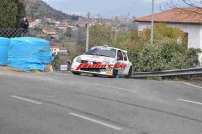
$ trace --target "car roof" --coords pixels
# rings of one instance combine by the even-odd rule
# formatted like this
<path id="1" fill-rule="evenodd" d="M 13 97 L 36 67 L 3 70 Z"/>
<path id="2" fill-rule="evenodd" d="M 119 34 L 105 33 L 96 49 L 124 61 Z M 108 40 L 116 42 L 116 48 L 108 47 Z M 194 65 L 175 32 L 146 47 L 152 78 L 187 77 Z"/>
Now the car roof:
<path id="1" fill-rule="evenodd" d="M 113 49 L 120 50 L 126 53 L 127 53 L 127 51 L 122 49 L 113 47 L 105 46 L 95 46 L 91 48 L 104 48 Z"/>

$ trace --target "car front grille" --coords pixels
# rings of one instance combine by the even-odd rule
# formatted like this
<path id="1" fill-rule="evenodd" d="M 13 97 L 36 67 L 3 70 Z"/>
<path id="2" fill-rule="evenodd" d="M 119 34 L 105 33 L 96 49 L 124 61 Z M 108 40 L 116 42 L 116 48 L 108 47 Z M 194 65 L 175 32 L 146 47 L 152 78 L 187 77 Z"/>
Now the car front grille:
<path id="1" fill-rule="evenodd" d="M 91 72 L 95 72 L 99 73 L 100 72 L 106 71 L 106 68 L 98 68 L 100 69 L 92 68 L 82 68 L 79 70 Z"/>

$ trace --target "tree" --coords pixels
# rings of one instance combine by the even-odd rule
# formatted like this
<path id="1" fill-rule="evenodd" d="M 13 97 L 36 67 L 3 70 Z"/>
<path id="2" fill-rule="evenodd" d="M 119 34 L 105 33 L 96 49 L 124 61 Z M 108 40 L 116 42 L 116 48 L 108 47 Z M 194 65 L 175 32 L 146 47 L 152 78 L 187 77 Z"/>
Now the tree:
<path id="1" fill-rule="evenodd" d="M 20 19 L 24 17 L 26 13 L 25 9 L 25 5 L 24 2 L 25 4 L 24 0 L 16 0 L 17 4 L 17 10 L 18 8 L 17 12 L 18 12 L 16 17 L 17 19 L 17 24 L 19 24 Z"/>
<path id="2" fill-rule="evenodd" d="M 83 27 L 78 27 L 77 34 L 77 36 L 76 41 L 78 45 L 84 45 L 85 44 L 86 36 L 86 31 L 84 30 L 87 30 Z"/>
<path id="3" fill-rule="evenodd" d="M 17 26 L 18 20 L 19 20 L 21 16 L 23 16 L 25 12 L 24 11 L 24 6 L 22 0 L 2 0 L 0 3 L 0 28 L 15 28 Z"/>
<path id="4" fill-rule="evenodd" d="M 2 2 L 1 0 L 0 8 L 1 12 L 0 13 L 0 27 L 3 28 L 12 28 L 16 26 L 16 23 L 17 9 L 18 11 L 17 7 L 17 3 L 16 5 L 15 1 L 11 0 L 3 0 Z"/>
<path id="5" fill-rule="evenodd" d="M 165 3 L 163 4 L 164 6 L 162 7 L 166 8 L 170 7 L 168 8 L 178 8 L 183 10 L 181 11 L 186 10 L 182 8 L 186 7 L 193 7 L 200 10 L 201 8 L 202 10 L 202 0 L 168 0 L 165 5 Z M 193 12 L 197 13 L 202 14 L 201 11 L 194 10 Z"/>
<path id="6" fill-rule="evenodd" d="M 181 0 L 183 3 L 189 6 L 193 7 L 202 8 L 202 2 L 201 4 L 202 1 L 200 0 Z"/>
<path id="7" fill-rule="evenodd" d="M 111 45 L 112 43 L 112 27 L 110 26 L 98 24 L 95 25 L 90 27 L 90 47 L 94 46 L 95 45 Z"/>
<path id="8" fill-rule="evenodd" d="M 72 36 L 72 32 L 73 32 L 72 28 L 68 27 L 66 30 L 65 35 L 66 37 L 71 38 Z"/>

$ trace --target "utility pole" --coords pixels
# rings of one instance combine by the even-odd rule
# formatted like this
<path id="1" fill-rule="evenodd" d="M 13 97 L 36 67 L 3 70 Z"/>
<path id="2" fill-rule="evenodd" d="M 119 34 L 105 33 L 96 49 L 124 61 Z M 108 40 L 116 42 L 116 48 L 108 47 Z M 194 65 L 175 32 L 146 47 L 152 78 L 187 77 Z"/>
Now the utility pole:
<path id="1" fill-rule="evenodd" d="M 90 12 L 88 12 L 87 17 L 88 17 L 88 21 L 86 25 L 86 53 L 88 51 L 89 47 L 89 29 L 90 25 L 89 22 L 90 16 Z"/>
<path id="2" fill-rule="evenodd" d="M 86 53 L 88 51 L 89 47 L 89 24 L 86 24 Z"/>
<path id="3" fill-rule="evenodd" d="M 156 1 L 152 0 L 152 14 L 151 27 L 151 43 L 153 46 L 154 42 L 154 12 L 155 6 L 155 2 Z"/>

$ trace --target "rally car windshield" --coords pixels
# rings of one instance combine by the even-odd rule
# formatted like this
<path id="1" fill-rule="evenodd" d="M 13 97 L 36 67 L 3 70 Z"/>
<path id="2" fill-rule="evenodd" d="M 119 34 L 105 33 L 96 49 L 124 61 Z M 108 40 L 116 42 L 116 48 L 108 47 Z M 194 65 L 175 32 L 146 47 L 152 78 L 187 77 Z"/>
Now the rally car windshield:
<path id="1" fill-rule="evenodd" d="M 116 50 L 114 49 L 100 48 L 92 48 L 87 52 L 85 53 L 88 55 L 93 55 L 102 56 L 114 58 L 116 57 Z"/>

